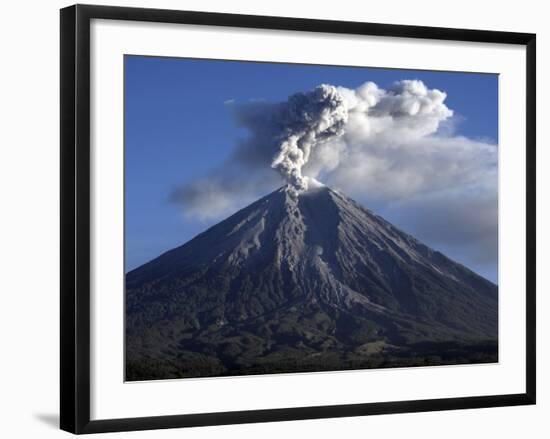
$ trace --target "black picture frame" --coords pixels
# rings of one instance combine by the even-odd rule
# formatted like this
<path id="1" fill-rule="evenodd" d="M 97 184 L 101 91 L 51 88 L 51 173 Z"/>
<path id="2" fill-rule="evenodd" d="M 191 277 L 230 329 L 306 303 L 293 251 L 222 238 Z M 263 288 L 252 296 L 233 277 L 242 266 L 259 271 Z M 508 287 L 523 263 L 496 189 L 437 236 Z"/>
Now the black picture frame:
<path id="1" fill-rule="evenodd" d="M 60 308 L 61 312 L 60 351 L 60 427 L 75 434 L 278 421 L 351 416 L 536 404 L 536 400 L 535 231 L 536 57 L 536 38 L 535 34 L 351 22 L 197 12 L 102 6 L 74 5 L 61 10 L 60 30 L 61 140 L 61 287 Z M 527 153 L 526 266 L 527 270 L 526 301 L 526 392 L 516 394 L 307 407 L 215 413 L 188 414 L 120 419 L 90 420 L 90 141 L 90 23 L 91 19 L 124 20 L 296 31 L 444 40 L 522 45 L 526 47 L 526 141 Z"/>

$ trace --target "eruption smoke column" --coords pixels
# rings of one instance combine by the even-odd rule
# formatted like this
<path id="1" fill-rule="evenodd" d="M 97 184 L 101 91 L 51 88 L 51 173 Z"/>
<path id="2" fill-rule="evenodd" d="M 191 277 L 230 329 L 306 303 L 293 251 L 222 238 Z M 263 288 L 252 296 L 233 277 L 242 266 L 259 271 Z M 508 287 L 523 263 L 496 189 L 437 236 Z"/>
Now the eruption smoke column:
<path id="1" fill-rule="evenodd" d="M 313 148 L 320 143 L 342 134 L 348 118 L 348 111 L 343 99 L 335 86 L 323 84 L 306 93 L 298 93 L 290 97 L 287 103 L 281 109 L 281 123 L 284 127 L 279 142 L 279 149 L 272 160 L 271 167 L 278 170 L 289 183 L 294 195 L 298 195 L 308 189 L 308 178 L 302 174 L 302 167 L 308 162 Z"/>
<path id="2" fill-rule="evenodd" d="M 288 184 L 289 193 L 296 197 L 317 181 L 316 177 L 321 174 L 331 183 L 343 187 L 362 186 L 376 196 L 382 193 L 410 193 L 438 177 L 448 178 L 440 160 L 445 148 L 438 148 L 435 154 L 427 153 L 428 147 L 418 142 L 430 142 L 429 136 L 436 134 L 441 122 L 452 116 L 453 112 L 444 103 L 447 94 L 437 89 L 429 89 L 421 80 L 401 80 L 386 90 L 369 81 L 355 88 L 322 84 L 309 91 L 296 93 L 283 102 L 271 102 L 256 100 L 245 103 L 226 102 L 238 126 L 247 130 L 248 136 L 241 141 L 231 157 L 205 179 L 199 179 L 176 189 L 170 196 L 173 200 L 184 205 L 189 215 L 204 218 L 228 214 L 236 207 L 242 207 L 243 199 L 271 189 L 281 183 L 271 170 L 277 171 Z M 450 169 L 455 169 L 457 157 L 450 146 L 445 156 Z M 402 160 L 410 156 L 412 147 L 424 153 L 424 160 Z M 412 169 L 420 163 L 426 169 L 440 169 L 440 172 L 425 172 L 419 181 L 418 169 Z M 410 181 L 412 174 L 418 186 L 402 185 L 401 181 Z M 449 139 L 438 138 L 438 144 L 449 144 Z M 247 174 L 247 179 L 242 178 L 243 172 Z"/>

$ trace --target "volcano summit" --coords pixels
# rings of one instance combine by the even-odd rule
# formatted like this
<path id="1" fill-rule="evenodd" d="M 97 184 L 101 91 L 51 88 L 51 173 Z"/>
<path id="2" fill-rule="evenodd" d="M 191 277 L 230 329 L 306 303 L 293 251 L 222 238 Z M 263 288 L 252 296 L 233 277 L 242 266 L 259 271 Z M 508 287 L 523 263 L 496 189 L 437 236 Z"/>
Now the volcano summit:
<path id="1" fill-rule="evenodd" d="M 489 362 L 497 361 L 498 309 L 498 289 L 496 285 L 418 241 L 344 195 L 325 186 L 313 187 L 298 196 L 286 186 L 260 199 L 182 245 L 128 273 L 126 277 L 126 379 L 133 380 L 390 367 Z"/>

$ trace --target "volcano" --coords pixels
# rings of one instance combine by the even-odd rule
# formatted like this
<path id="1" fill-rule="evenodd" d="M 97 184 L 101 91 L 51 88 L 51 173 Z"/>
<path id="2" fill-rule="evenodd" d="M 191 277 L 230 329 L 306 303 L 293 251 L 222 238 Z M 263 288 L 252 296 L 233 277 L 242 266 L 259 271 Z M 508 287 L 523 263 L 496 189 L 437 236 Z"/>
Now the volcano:
<path id="1" fill-rule="evenodd" d="M 344 195 L 325 186 L 312 188 L 298 196 L 285 186 L 260 199 L 182 245 L 126 274 L 126 380 L 134 380 L 370 368 L 490 362 L 498 361 L 498 287 L 467 268 L 430 248 Z"/>

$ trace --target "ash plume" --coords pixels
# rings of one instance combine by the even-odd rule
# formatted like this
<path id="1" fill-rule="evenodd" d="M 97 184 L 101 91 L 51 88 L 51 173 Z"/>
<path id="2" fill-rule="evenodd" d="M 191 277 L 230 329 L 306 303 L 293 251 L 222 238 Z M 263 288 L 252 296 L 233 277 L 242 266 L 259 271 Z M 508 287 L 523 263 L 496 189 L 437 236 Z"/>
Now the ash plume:
<path id="1" fill-rule="evenodd" d="M 313 181 L 321 170 L 334 171 L 345 157 L 360 149 L 368 149 L 371 145 L 384 146 L 397 142 L 409 142 L 435 133 L 442 122 L 452 116 L 453 112 L 444 103 L 447 94 L 436 89 L 428 89 L 421 80 L 403 80 L 395 83 L 388 90 L 378 87 L 374 82 L 367 82 L 355 89 L 322 84 L 310 91 L 293 94 L 285 102 L 273 103 L 255 101 L 244 104 L 227 103 L 238 124 L 248 131 L 249 137 L 240 144 L 235 156 L 235 161 L 253 168 L 270 166 L 278 171 L 296 195 L 306 190 L 309 182 Z"/>
<path id="2" fill-rule="evenodd" d="M 279 123 L 283 129 L 277 142 L 279 148 L 272 160 L 271 167 L 278 170 L 293 190 L 296 195 L 308 189 L 308 178 L 303 175 L 302 168 L 308 162 L 312 151 L 318 144 L 343 134 L 348 115 L 343 98 L 334 86 L 323 84 L 309 92 L 293 94 L 279 109 Z"/>

